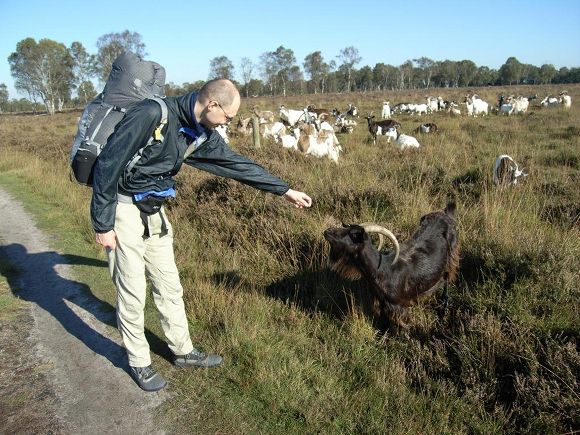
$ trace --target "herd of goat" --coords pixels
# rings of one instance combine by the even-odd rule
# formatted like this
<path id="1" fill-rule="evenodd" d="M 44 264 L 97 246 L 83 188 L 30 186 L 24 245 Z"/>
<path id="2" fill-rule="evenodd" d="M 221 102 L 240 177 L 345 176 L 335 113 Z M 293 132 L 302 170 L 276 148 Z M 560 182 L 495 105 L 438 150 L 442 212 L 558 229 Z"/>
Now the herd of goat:
<path id="1" fill-rule="evenodd" d="M 407 326 L 409 308 L 422 297 L 434 293 L 437 289 L 444 288 L 447 302 L 447 286 L 456 278 L 459 264 L 459 247 L 455 216 L 456 204 L 450 200 L 444 210 L 430 213 L 421 217 L 418 227 L 409 239 L 400 243 L 391 231 L 377 224 L 353 224 L 327 228 L 323 234 L 330 247 L 328 262 L 330 268 L 344 278 L 353 280 L 364 278 L 370 285 L 370 303 L 365 310 L 380 329 L 384 330 L 390 325 Z M 337 138 L 336 133 L 351 133 L 357 125 L 358 109 L 350 103 L 344 114 L 336 109 L 330 110 L 308 106 L 301 110 L 288 109 L 284 106 L 279 107 L 279 120 L 275 120 L 274 112 L 253 107 L 253 115 L 257 118 L 261 136 L 287 148 L 293 148 L 306 154 L 321 157 L 327 156 L 337 163 L 342 148 Z M 412 136 L 400 133 L 401 124 L 390 117 L 394 114 L 408 113 L 418 115 L 444 110 L 452 115 L 461 115 L 460 104 L 429 96 L 425 104 L 399 103 L 392 107 L 388 101 L 384 101 L 380 121 L 371 113 L 366 117 L 368 130 L 375 144 L 378 136 L 384 136 L 401 149 L 421 147 L 418 140 Z M 500 115 L 513 115 L 526 113 L 530 102 L 538 97 L 499 96 L 498 104 L 493 106 L 473 94 L 467 96 L 463 102 L 468 116 L 484 116 L 494 112 Z M 494 184 L 515 185 L 519 178 L 527 175 L 509 155 L 499 155 L 494 163 L 493 174 Z M 548 96 L 539 102 L 542 107 L 559 105 L 568 110 L 571 106 L 571 98 L 564 90 L 558 97 Z M 233 132 L 237 134 L 248 135 L 252 133 L 252 117 L 239 120 Z M 413 132 L 420 134 L 432 134 L 438 131 L 436 123 L 422 123 Z M 386 252 L 381 251 L 385 236 L 392 242 L 393 249 Z M 379 247 L 373 247 L 371 234 L 379 234 Z M 225 128 L 219 132 L 227 139 Z"/>
<path id="2" fill-rule="evenodd" d="M 327 157 L 337 163 L 343 150 L 336 134 L 348 134 L 353 132 L 360 118 L 357 107 L 350 103 L 344 113 L 335 108 L 331 110 L 310 105 L 302 109 L 290 109 L 283 105 L 279 107 L 277 117 L 271 110 L 260 110 L 256 105 L 252 109 L 252 115 L 238 120 L 235 126 L 225 125 L 217 129 L 227 142 L 230 135 L 251 136 L 253 127 L 252 116 L 257 118 L 260 135 L 264 140 L 271 140 L 285 148 L 292 149 L 317 157 Z M 401 133 L 401 124 L 391 116 L 400 114 L 423 115 L 444 111 L 453 116 L 462 115 L 461 105 L 465 106 L 464 113 L 472 117 L 485 116 L 493 113 L 510 116 L 526 113 L 532 100 L 538 99 L 537 95 L 527 97 L 521 96 L 500 96 L 495 106 L 483 100 L 476 94 L 469 94 L 461 103 L 445 100 L 441 97 L 427 97 L 425 103 L 413 103 L 403 102 L 392 106 L 388 100 L 383 102 L 380 121 L 370 112 L 366 118 L 368 131 L 375 145 L 378 136 L 385 136 L 388 143 L 393 142 L 396 147 L 402 150 L 409 148 L 420 148 L 421 144 L 415 136 Z M 571 108 L 571 97 L 563 90 L 558 96 L 547 95 L 540 103 L 541 107 L 561 106 L 566 109 Z M 417 134 L 432 134 L 438 132 L 438 126 L 432 122 L 420 124 L 412 133 Z"/>

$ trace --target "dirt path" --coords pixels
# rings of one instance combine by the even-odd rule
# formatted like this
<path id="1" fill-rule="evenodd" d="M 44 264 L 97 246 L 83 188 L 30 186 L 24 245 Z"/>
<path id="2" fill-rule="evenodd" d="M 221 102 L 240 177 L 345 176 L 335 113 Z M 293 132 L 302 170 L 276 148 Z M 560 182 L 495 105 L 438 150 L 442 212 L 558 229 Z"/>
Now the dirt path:
<path id="1" fill-rule="evenodd" d="M 38 385 L 39 380 L 28 382 L 32 378 L 19 376 L 23 384 L 20 397 L 37 397 L 39 388 L 44 391 L 44 397 L 54 397 L 53 401 L 46 404 L 46 411 L 55 413 L 44 418 L 54 422 L 53 433 L 107 434 L 111 433 L 144 434 L 164 433 L 153 425 L 153 409 L 168 397 L 166 392 L 144 394 L 129 377 L 125 353 L 114 325 L 114 313 L 103 309 L 103 305 L 91 295 L 87 286 L 74 278 L 65 258 L 48 247 L 48 237 L 38 230 L 32 218 L 4 190 L 0 189 L 0 256 L 18 270 L 17 276 L 9 277 L 10 288 L 19 288 L 18 297 L 30 302 L 30 312 L 19 319 L 30 319 L 30 324 L 25 330 L 29 332 L 29 338 L 16 334 L 3 335 L 2 339 L 18 340 L 18 343 L 0 343 L 0 361 L 15 367 L 2 366 L 0 373 L 7 373 L 17 382 L 19 369 L 22 373 L 37 373 L 36 363 L 47 375 L 42 377 L 44 385 Z M 22 419 L 37 413 L 37 403 L 27 403 L 28 412 L 23 408 Z M 97 260 L 84 258 L 85 264 L 104 265 Z M 11 415 L 9 423 L 18 430 L 18 419 Z M 21 430 L 28 425 L 26 421 L 20 420 Z M 0 382 L 3 390 L 9 387 Z M 11 390 L 20 388 L 10 384 Z M 14 354 L 8 354 L 8 349 L 12 349 Z"/>

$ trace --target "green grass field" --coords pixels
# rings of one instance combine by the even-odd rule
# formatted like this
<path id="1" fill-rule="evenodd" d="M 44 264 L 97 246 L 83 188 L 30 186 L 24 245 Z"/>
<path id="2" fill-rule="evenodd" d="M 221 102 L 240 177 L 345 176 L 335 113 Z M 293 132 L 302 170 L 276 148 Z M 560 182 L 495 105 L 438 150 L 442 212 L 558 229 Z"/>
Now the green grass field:
<path id="1" fill-rule="evenodd" d="M 580 85 L 566 87 L 572 98 L 572 110 L 531 108 L 524 116 L 452 117 L 446 113 L 394 116 L 408 135 L 422 122 L 436 122 L 440 132 L 420 137 L 422 149 L 400 152 L 382 138 L 373 146 L 363 117 L 372 110 L 379 117 L 383 100 L 421 102 L 429 94 L 462 102 L 466 89 L 299 96 L 243 100 L 241 114 L 248 115 L 253 104 L 276 113 L 280 103 L 294 109 L 310 104 L 344 110 L 349 102 L 357 105 L 362 115 L 352 135 L 338 135 L 344 150 L 338 165 L 327 159 L 309 157 L 268 142 L 256 151 L 248 138 L 232 138 L 231 146 L 314 198 L 311 210 L 296 210 L 282 199 L 187 167 L 178 174 L 178 197 L 168 205 L 176 236 L 176 257 L 181 273 L 193 342 L 202 349 L 222 353 L 227 364 L 212 371 L 179 371 L 166 360 L 167 349 L 153 339 L 154 365 L 169 379 L 173 396 L 159 411 L 159 423 L 172 433 L 570 433 L 580 428 L 579 372 L 580 194 Z M 323 229 L 341 222 L 375 222 L 385 225 L 402 241 L 413 232 L 423 214 L 444 207 L 450 193 L 457 199 L 461 257 L 459 280 L 450 288 L 450 309 L 442 312 L 436 295 L 411 309 L 411 329 L 379 335 L 360 311 L 358 301 L 368 284 L 345 281 L 326 269 L 327 246 L 322 236 Z M 68 156 L 79 112 L 53 116 L 0 116 L 0 184 L 20 197 L 54 237 L 55 247 L 66 253 L 104 259 L 104 254 L 95 246 L 88 211 L 91 191 L 69 181 Z M 499 189 L 492 184 L 492 165 L 498 154 L 510 154 L 530 175 L 513 187 Z M 105 268 L 74 267 L 96 297 L 114 306 L 115 296 Z M 561 91 L 558 87 L 475 88 L 482 99 L 495 104 L 499 93 L 543 96 Z M 159 338 L 163 337 L 153 304 L 148 305 L 147 328 Z"/>

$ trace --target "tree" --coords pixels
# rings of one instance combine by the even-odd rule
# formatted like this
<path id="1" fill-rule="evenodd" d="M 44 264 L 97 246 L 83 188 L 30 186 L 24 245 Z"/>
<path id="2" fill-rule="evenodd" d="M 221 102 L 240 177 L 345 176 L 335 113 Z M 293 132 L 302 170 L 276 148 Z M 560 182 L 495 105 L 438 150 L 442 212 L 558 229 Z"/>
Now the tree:
<path id="1" fill-rule="evenodd" d="M 316 51 L 307 55 L 304 60 L 303 65 L 305 71 L 310 77 L 315 95 L 320 88 L 320 93 L 324 93 L 325 83 L 330 69 L 328 64 L 324 60 L 320 51 Z"/>
<path id="2" fill-rule="evenodd" d="M 73 72 L 73 59 L 68 49 L 61 43 L 47 39 L 42 39 L 38 43 L 32 38 L 26 38 L 18 43 L 16 50 L 8 58 L 12 75 L 15 79 L 15 85 L 16 89 L 27 92 L 35 101 L 37 97 L 42 100 L 48 113 L 53 115 L 57 107 L 62 110 L 64 102 L 70 98 L 70 92 L 73 86 L 74 77 Z"/>
<path id="3" fill-rule="evenodd" d="M 93 82 L 88 80 L 79 84 L 77 92 L 78 97 L 80 102 L 85 105 L 97 95 Z"/>
<path id="4" fill-rule="evenodd" d="M 533 65 L 529 64 L 524 64 L 522 71 L 522 83 L 529 84 L 537 84 L 540 80 L 539 72 L 539 68 Z"/>
<path id="5" fill-rule="evenodd" d="M 493 70 L 486 66 L 482 66 L 477 69 L 473 81 L 475 85 L 480 86 L 486 86 L 494 84 L 497 78 L 497 71 Z"/>
<path id="6" fill-rule="evenodd" d="M 101 36 L 97 41 L 97 46 L 98 50 L 96 62 L 96 70 L 100 81 L 105 83 L 112 68 L 113 61 L 124 51 L 131 51 L 141 58 L 146 57 L 145 49 L 145 45 L 140 34 L 136 32 L 130 32 L 126 30 L 121 33 L 111 33 Z"/>
<path id="7" fill-rule="evenodd" d="M 352 46 L 350 46 L 340 50 L 338 57 L 342 62 L 341 67 L 343 71 L 345 71 L 347 76 L 347 80 L 346 91 L 350 93 L 351 87 L 351 83 L 352 73 L 355 65 L 359 63 L 363 59 L 359 54 L 359 50 Z"/>
<path id="8" fill-rule="evenodd" d="M 278 72 L 276 60 L 273 52 L 264 52 L 260 57 L 261 65 L 260 65 L 262 76 L 264 79 L 265 83 L 270 89 L 270 94 L 274 96 L 274 92 L 276 89 L 276 76 Z"/>
<path id="9" fill-rule="evenodd" d="M 539 74 L 539 78 L 542 84 L 550 84 L 554 78 L 557 74 L 557 72 L 555 68 L 552 64 L 544 64 L 540 67 Z"/>
<path id="10" fill-rule="evenodd" d="M 368 66 L 364 66 L 359 70 L 355 73 L 356 79 L 355 78 L 356 86 L 357 90 L 365 92 L 373 90 L 374 85 L 373 82 L 373 73 L 372 69 Z"/>
<path id="11" fill-rule="evenodd" d="M 477 71 L 477 67 L 473 61 L 469 60 L 464 60 L 457 62 L 457 66 L 458 78 L 459 86 L 465 86 L 463 87 L 469 86 L 475 76 Z"/>
<path id="12" fill-rule="evenodd" d="M 521 78 L 522 72 L 522 65 L 515 57 L 511 57 L 507 59 L 504 65 L 501 66 L 499 72 L 500 80 L 502 84 L 508 84 L 510 85 L 519 83 Z"/>
<path id="13" fill-rule="evenodd" d="M 83 45 L 79 42 L 73 42 L 69 50 L 73 60 L 73 65 L 74 83 L 77 88 L 77 94 L 80 101 L 85 106 L 94 96 L 94 86 L 89 87 L 87 83 L 90 83 L 90 78 L 94 76 L 96 72 L 96 56 L 88 54 Z"/>
<path id="14" fill-rule="evenodd" d="M 289 90 L 295 94 L 300 94 L 304 93 L 304 76 L 299 66 L 298 65 L 294 65 L 290 67 L 287 74 L 289 86 Z"/>
<path id="15" fill-rule="evenodd" d="M 277 71 L 277 76 L 282 82 L 282 88 L 283 96 L 286 96 L 287 83 L 290 77 L 290 71 L 295 67 L 296 59 L 293 50 L 284 48 L 283 46 L 279 46 L 273 54 L 273 58 L 275 63 L 275 67 Z"/>
<path id="16" fill-rule="evenodd" d="M 435 69 L 436 65 L 436 62 L 426 57 L 422 57 L 418 59 L 413 59 L 413 60 L 419 69 L 420 73 L 421 82 L 424 88 L 429 88 L 431 84 L 431 80 L 434 74 Z"/>
<path id="17" fill-rule="evenodd" d="M 9 94 L 7 88 L 7 87 L 4 83 L 0 83 L 0 113 L 7 110 L 8 106 Z"/>
<path id="18" fill-rule="evenodd" d="M 438 79 L 441 87 L 458 87 L 459 78 L 457 62 L 449 60 L 445 60 L 439 64 L 439 74 Z"/>
<path id="19" fill-rule="evenodd" d="M 407 82 L 407 87 L 410 88 L 412 87 L 411 83 L 413 78 L 413 66 L 412 61 L 408 60 L 400 66 L 399 69 L 400 78 L 399 83 L 399 88 L 404 90 L 405 86 L 405 79 Z"/>
<path id="20" fill-rule="evenodd" d="M 210 69 L 209 78 L 210 80 L 220 78 L 232 79 L 233 77 L 234 66 L 227 56 L 220 56 L 218 57 L 214 57 L 210 62 Z"/>
<path id="21" fill-rule="evenodd" d="M 377 63 L 373 69 L 373 79 L 374 83 L 378 90 L 383 90 L 392 89 L 396 86 L 398 73 L 398 69 L 392 65 L 386 65 L 383 63 Z"/>
<path id="22" fill-rule="evenodd" d="M 246 57 L 242 57 L 240 65 L 241 77 L 243 85 L 245 91 L 246 99 L 249 95 L 249 88 L 248 84 L 252 79 L 254 69 L 254 65 L 252 61 Z"/>

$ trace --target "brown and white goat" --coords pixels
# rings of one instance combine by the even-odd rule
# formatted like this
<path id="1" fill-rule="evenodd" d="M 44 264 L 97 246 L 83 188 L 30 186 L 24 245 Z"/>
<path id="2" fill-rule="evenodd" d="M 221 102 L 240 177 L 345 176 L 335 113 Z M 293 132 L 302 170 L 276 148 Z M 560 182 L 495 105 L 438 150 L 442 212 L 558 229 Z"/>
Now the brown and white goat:
<path id="1" fill-rule="evenodd" d="M 258 106 L 253 106 L 252 111 L 253 114 L 258 117 L 259 121 L 259 124 L 272 123 L 274 122 L 274 115 L 272 111 L 264 110 L 260 110 Z"/>
<path id="2" fill-rule="evenodd" d="M 411 238 L 400 245 L 393 233 L 381 226 L 372 224 L 350 225 L 324 230 L 324 236 L 330 246 L 329 267 L 346 279 L 357 280 L 363 277 L 370 283 L 371 302 L 370 313 L 380 326 L 386 328 L 388 319 L 405 328 L 408 318 L 408 308 L 416 303 L 419 297 L 431 294 L 443 286 L 447 289 L 447 284 L 456 278 L 459 261 L 458 237 L 454 215 L 456 207 L 454 202 L 450 202 L 443 211 L 434 212 L 424 215 L 420 220 L 420 225 Z M 389 238 L 394 246 L 394 250 L 384 253 L 380 252 L 383 235 Z M 378 233 L 381 240 L 378 249 L 373 246 L 370 233 Z"/>
<path id="3" fill-rule="evenodd" d="M 414 132 L 416 133 L 420 133 L 425 134 L 435 133 L 439 130 L 437 124 L 433 123 L 422 123 L 416 128 Z"/>

